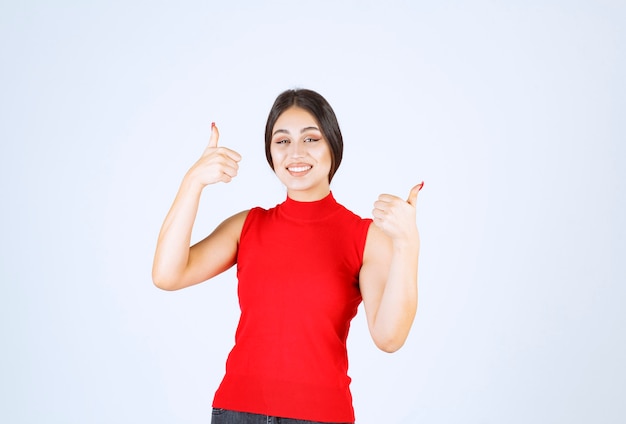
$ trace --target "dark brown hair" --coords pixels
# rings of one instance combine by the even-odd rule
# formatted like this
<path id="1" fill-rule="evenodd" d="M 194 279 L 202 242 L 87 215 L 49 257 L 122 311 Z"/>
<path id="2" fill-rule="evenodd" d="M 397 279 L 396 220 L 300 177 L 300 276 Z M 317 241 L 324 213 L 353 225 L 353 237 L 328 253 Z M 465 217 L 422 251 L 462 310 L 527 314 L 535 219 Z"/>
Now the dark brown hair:
<path id="1" fill-rule="evenodd" d="M 267 121 L 265 131 L 265 147 L 266 157 L 271 168 L 274 169 L 270 150 L 272 135 L 272 130 L 277 120 L 281 114 L 291 107 L 299 107 L 311 113 L 317 121 L 320 127 L 322 134 L 328 143 L 331 154 L 331 167 L 328 178 L 331 181 L 341 162 L 343 153 L 343 139 L 336 116 L 332 108 L 325 98 L 316 92 L 308 89 L 289 89 L 280 94 L 276 99 L 270 111 Z"/>

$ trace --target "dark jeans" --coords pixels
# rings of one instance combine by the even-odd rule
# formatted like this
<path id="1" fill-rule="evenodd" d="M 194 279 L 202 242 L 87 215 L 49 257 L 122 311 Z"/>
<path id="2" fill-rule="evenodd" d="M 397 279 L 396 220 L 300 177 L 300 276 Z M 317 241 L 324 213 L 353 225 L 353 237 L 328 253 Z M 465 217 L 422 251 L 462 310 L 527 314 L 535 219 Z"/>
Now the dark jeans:
<path id="1" fill-rule="evenodd" d="M 232 411 L 218 408 L 213 408 L 212 415 L 211 424 L 330 424 L 312 421 L 294 419 L 275 417 L 263 415 L 241 412 Z M 354 424 L 352 423 L 333 423 L 336 424 Z"/>

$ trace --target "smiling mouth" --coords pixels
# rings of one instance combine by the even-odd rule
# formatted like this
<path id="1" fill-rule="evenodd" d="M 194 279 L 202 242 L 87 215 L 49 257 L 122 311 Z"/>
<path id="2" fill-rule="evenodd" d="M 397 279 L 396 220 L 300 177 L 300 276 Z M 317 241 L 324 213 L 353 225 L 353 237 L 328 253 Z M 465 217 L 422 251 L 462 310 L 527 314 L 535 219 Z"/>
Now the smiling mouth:
<path id="1" fill-rule="evenodd" d="M 312 168 L 312 166 L 308 165 L 306 166 L 297 166 L 289 167 L 287 168 L 289 172 L 298 173 L 306 172 Z"/>

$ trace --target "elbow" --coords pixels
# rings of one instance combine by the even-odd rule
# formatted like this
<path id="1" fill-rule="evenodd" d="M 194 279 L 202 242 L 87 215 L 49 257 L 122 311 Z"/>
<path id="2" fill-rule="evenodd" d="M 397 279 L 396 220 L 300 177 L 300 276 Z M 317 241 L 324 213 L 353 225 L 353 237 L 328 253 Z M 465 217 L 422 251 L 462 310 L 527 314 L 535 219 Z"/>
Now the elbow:
<path id="1" fill-rule="evenodd" d="M 162 290 L 167 291 L 174 291 L 179 289 L 177 280 L 172 278 L 168 278 L 153 270 L 152 275 L 152 279 L 154 286 Z"/>
<path id="2" fill-rule="evenodd" d="M 377 342 L 377 347 L 382 351 L 390 354 L 395 352 L 399 350 L 404 344 L 404 342 L 399 342 L 401 343 L 396 343 L 378 344 Z"/>
<path id="3" fill-rule="evenodd" d="M 183 281 L 184 274 L 179 271 L 178 269 L 159 260 L 155 259 L 152 265 L 151 273 L 152 281 L 155 287 L 165 291 L 174 291 L 181 288 L 181 281 Z"/>
<path id="4" fill-rule="evenodd" d="M 384 338 L 375 338 L 374 341 L 375 345 L 382 351 L 386 353 L 393 353 L 399 350 L 404 344 L 406 340 L 406 337 L 386 337 Z"/>
<path id="5" fill-rule="evenodd" d="M 381 351 L 388 353 L 394 353 L 404 346 L 410 332 L 414 318 L 416 309 L 413 309 L 413 312 L 404 317 L 400 322 L 394 321 L 393 323 L 385 322 L 379 322 L 371 327 L 370 333 L 375 344 Z"/>
<path id="6" fill-rule="evenodd" d="M 389 353 L 394 353 L 403 347 L 409 335 L 413 320 L 413 315 L 410 318 L 401 323 L 397 323 L 393 325 L 380 325 L 373 328 L 371 332 L 372 338 L 377 347 L 384 352 Z"/>
<path id="7" fill-rule="evenodd" d="M 175 286 L 170 282 L 164 281 L 166 280 L 154 279 L 153 277 L 153 282 L 154 286 L 162 290 L 167 291 L 172 291 L 176 290 Z"/>
<path id="8" fill-rule="evenodd" d="M 173 285 L 174 284 L 163 282 L 165 281 L 157 280 L 153 280 L 154 285 L 158 288 L 165 291 L 174 291 L 178 289 Z"/>

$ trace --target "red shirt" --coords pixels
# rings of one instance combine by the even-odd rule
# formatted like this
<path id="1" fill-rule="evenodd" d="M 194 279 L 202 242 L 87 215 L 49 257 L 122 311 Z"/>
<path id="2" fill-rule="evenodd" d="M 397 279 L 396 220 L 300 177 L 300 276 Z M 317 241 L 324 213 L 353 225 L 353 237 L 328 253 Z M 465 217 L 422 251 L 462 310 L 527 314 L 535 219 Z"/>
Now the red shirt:
<path id="1" fill-rule="evenodd" d="M 273 416 L 325 422 L 354 422 L 354 414 L 349 384 L 346 342 L 350 324 L 361 301 L 358 279 L 370 219 L 362 219 L 341 205 L 330 194 L 322 200 L 313 202 L 298 202 L 289 198 L 283 203 L 269 210 L 258 208 L 251 209 L 242 228 L 237 260 L 238 291 L 241 314 L 235 338 L 235 345 L 228 357 L 225 376 L 215 395 L 213 407 Z"/>

